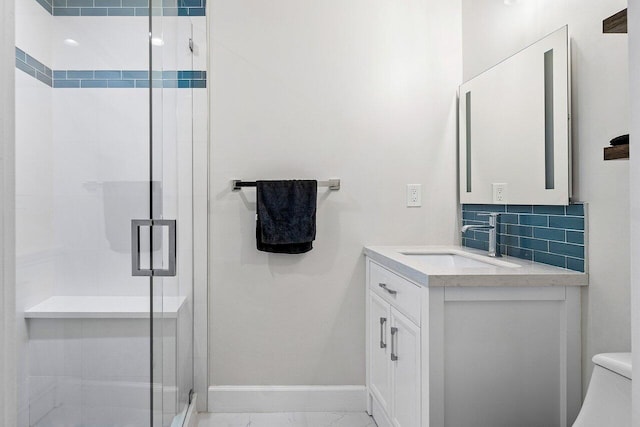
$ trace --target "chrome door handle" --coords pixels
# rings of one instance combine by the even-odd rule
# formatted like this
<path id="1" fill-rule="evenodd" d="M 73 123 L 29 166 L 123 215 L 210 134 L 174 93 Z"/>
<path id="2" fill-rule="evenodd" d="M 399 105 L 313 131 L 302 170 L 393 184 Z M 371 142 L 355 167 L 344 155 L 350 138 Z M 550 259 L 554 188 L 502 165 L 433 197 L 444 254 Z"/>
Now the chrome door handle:
<path id="1" fill-rule="evenodd" d="M 131 220 L 131 242 L 132 246 L 131 250 L 132 272 L 132 276 L 176 276 L 176 259 L 177 255 L 176 248 L 176 220 L 158 220 L 138 219 L 136 220 Z M 141 268 L 140 263 L 140 227 L 144 226 L 150 227 L 159 226 L 165 226 L 169 228 L 168 257 L 168 269 L 156 269 L 152 268 L 146 269 Z"/>
<path id="2" fill-rule="evenodd" d="M 397 291 L 392 289 L 389 289 L 385 283 L 379 283 L 379 287 L 380 287 L 386 291 L 390 294 L 393 295 L 397 294 Z"/>
<path id="3" fill-rule="evenodd" d="M 384 326 L 387 320 L 386 318 L 382 317 L 380 319 L 380 348 L 386 348 L 387 346 L 385 342 L 384 335 Z"/>
<path id="4" fill-rule="evenodd" d="M 398 332 L 398 328 L 394 327 L 391 327 L 391 354 L 390 356 L 392 361 L 397 361 L 398 359 L 397 353 L 396 355 L 395 353 L 396 349 L 395 348 L 394 338 Z"/>

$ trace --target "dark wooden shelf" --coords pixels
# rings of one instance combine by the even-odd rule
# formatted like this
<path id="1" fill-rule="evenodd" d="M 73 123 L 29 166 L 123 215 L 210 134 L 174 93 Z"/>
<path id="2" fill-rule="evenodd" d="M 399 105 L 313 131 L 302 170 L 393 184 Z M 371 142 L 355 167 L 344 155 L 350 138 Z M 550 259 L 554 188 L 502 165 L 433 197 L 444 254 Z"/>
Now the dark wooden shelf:
<path id="1" fill-rule="evenodd" d="M 603 20 L 603 33 L 627 33 L 627 9 L 625 9 Z"/>
<path id="2" fill-rule="evenodd" d="M 604 148 L 604 160 L 628 159 L 629 159 L 629 144 L 625 144 L 623 145 L 613 146 Z"/>

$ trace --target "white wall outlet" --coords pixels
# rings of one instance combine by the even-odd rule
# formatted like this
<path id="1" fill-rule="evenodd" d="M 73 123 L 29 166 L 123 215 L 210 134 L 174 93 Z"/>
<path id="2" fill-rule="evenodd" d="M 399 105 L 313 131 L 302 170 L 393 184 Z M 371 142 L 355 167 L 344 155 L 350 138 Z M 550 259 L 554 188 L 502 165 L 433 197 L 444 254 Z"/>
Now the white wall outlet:
<path id="1" fill-rule="evenodd" d="M 507 183 L 493 183 L 492 185 L 493 203 L 496 204 L 507 204 Z"/>
<path id="2" fill-rule="evenodd" d="M 418 207 L 422 206 L 421 199 L 422 193 L 421 184 L 407 184 L 407 207 Z"/>

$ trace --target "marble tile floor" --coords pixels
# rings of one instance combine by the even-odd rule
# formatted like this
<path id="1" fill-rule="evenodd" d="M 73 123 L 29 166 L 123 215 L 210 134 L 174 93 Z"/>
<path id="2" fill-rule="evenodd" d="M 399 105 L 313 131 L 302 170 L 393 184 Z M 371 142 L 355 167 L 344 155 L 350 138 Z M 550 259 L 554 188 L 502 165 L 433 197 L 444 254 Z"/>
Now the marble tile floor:
<path id="1" fill-rule="evenodd" d="M 199 415 L 197 427 L 376 427 L 376 424 L 372 418 L 365 413 L 317 412 L 309 412 L 307 413 L 204 413 Z"/>

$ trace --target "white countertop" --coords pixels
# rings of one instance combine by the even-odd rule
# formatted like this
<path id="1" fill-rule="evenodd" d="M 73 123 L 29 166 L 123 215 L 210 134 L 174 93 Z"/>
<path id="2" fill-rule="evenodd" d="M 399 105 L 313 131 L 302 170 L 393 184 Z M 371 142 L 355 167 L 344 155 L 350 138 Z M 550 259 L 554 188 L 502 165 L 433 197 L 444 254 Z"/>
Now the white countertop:
<path id="1" fill-rule="evenodd" d="M 79 318 L 87 319 L 92 318 L 131 318 L 149 319 L 150 297 L 124 296 L 53 296 L 34 306 L 24 312 L 24 318 L 58 318 L 62 319 Z M 177 318 L 178 313 L 186 298 L 182 297 L 157 297 L 154 317 L 171 318 Z M 163 305 L 158 308 L 158 304 Z"/>
<path id="2" fill-rule="evenodd" d="M 369 246 L 364 248 L 365 255 L 382 265 L 415 282 L 424 286 L 440 287 L 457 286 L 583 286 L 588 285 L 588 274 L 556 267 L 512 257 L 488 258 L 486 252 L 464 247 L 452 246 Z M 445 254 L 462 255 L 468 258 L 495 264 L 482 267 L 436 267 L 427 265 L 419 259 L 403 253 L 426 254 Z"/>

